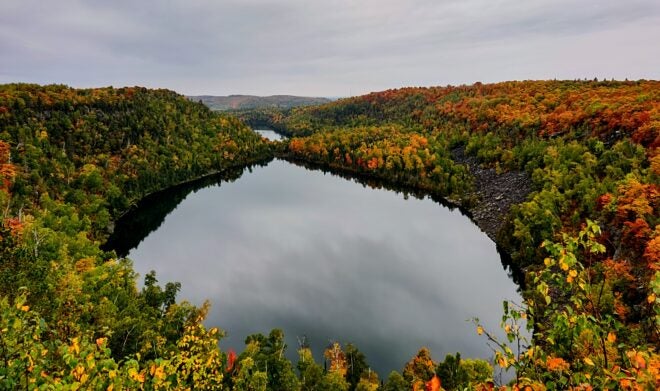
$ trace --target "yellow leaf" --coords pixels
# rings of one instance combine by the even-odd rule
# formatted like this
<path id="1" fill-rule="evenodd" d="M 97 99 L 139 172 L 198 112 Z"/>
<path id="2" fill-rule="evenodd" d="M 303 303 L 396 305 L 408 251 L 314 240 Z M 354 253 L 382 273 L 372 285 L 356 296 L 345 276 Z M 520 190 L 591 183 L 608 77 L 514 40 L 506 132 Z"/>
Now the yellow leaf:
<path id="1" fill-rule="evenodd" d="M 164 369 L 162 367 L 158 366 L 158 368 L 157 366 L 155 372 L 154 376 L 158 379 L 161 379 L 165 377 Z"/>
<path id="2" fill-rule="evenodd" d="M 482 335 L 484 330 L 483 331 L 483 327 L 479 325 L 478 327 L 477 325 L 477 333 L 478 335 Z"/>
<path id="3" fill-rule="evenodd" d="M 75 380 L 80 381 L 85 371 L 84 367 L 81 365 L 77 365 L 71 372 Z"/>
<path id="4" fill-rule="evenodd" d="M 587 365 L 592 366 L 594 366 L 595 365 L 593 361 L 588 357 L 587 357 L 583 360 Z"/>
<path id="5" fill-rule="evenodd" d="M 78 343 L 78 338 L 73 338 L 72 341 L 72 345 L 71 343 L 70 349 L 73 353 L 77 354 L 80 352 L 79 341 Z"/>
<path id="6" fill-rule="evenodd" d="M 655 293 L 653 293 L 647 297 L 647 301 L 649 304 L 653 304 L 656 300 L 656 296 Z"/>
<path id="7" fill-rule="evenodd" d="M 21 308 L 21 310 L 25 312 L 29 311 L 29 309 L 30 307 L 26 305 L 23 305 Z"/>
<path id="8" fill-rule="evenodd" d="M 508 362 L 506 358 L 502 356 L 500 356 L 497 361 L 498 361 L 498 365 L 503 368 L 507 368 L 508 366 Z"/>

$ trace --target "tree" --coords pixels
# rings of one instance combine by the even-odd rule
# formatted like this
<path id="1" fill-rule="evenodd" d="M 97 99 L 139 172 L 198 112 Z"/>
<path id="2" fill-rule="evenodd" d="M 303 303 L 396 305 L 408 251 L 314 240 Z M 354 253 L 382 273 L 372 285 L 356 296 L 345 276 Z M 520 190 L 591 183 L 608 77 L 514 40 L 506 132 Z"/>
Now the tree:
<path id="1" fill-rule="evenodd" d="M 422 347 L 418 352 L 405 366 L 403 372 L 403 376 L 407 383 L 412 385 L 414 387 L 423 388 L 427 382 L 431 380 L 435 375 L 435 369 L 436 365 L 432 359 L 430 351 L 426 347 Z"/>
<path id="2" fill-rule="evenodd" d="M 324 376 L 322 367 L 315 362 L 311 351 L 309 348 L 303 347 L 298 351 L 299 355 L 299 359 L 297 364 L 297 368 L 299 372 L 301 391 L 322 391 L 321 383 Z"/>
<path id="3" fill-rule="evenodd" d="M 349 387 L 348 383 L 345 379 L 339 372 L 335 371 L 328 371 L 324 376 L 320 383 L 319 390 L 336 391 L 348 391 Z"/>
<path id="4" fill-rule="evenodd" d="M 456 356 L 449 354 L 446 356 L 444 361 L 440 362 L 437 367 L 436 372 L 440 379 L 442 379 L 443 387 L 448 390 L 453 390 L 462 389 L 468 385 L 469 381 L 467 373 L 461 364 L 462 364 L 460 353 L 456 353 Z"/>
<path id="5" fill-rule="evenodd" d="M 351 391 L 356 389 L 357 385 L 364 376 L 368 376 L 373 373 L 367 364 L 365 355 L 352 344 L 347 344 L 344 354 L 345 356 L 347 366 L 346 379 L 349 382 Z"/>
<path id="6" fill-rule="evenodd" d="M 240 356 L 245 356 L 252 357 L 254 361 L 254 365 L 267 376 L 269 390 L 295 390 L 300 387 L 298 379 L 295 374 L 292 363 L 285 356 L 286 347 L 282 330 L 273 329 L 267 338 L 261 334 L 255 334 L 246 338 L 246 345 L 253 347 Z"/>
<path id="7" fill-rule="evenodd" d="M 462 390 L 481 383 L 485 383 L 493 374 L 493 369 L 487 361 L 476 359 L 461 359 L 460 352 L 453 355 L 450 354 L 445 357 L 445 360 L 439 363 L 436 370 L 437 376 L 441 379 L 444 389 L 451 390 Z"/>
<path id="8" fill-rule="evenodd" d="M 397 371 L 392 371 L 389 375 L 386 382 L 385 382 L 383 387 L 383 391 L 409 391 L 411 388 L 411 384 L 405 380 L 403 376 Z"/>

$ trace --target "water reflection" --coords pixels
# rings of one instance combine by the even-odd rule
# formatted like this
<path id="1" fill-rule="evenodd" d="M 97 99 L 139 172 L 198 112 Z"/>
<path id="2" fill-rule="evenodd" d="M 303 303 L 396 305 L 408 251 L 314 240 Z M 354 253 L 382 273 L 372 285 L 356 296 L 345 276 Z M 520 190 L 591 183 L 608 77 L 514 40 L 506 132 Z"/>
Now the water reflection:
<path id="1" fill-rule="evenodd" d="M 261 129 L 258 128 L 253 131 L 259 134 L 263 137 L 271 141 L 279 141 L 283 139 L 282 135 L 281 135 L 270 129 L 265 129 L 267 128 Z"/>
<path id="2" fill-rule="evenodd" d="M 460 350 L 463 357 L 490 357 L 490 350 L 466 320 L 477 315 L 488 328 L 498 329 L 502 299 L 520 300 L 515 286 L 501 267 L 494 243 L 457 210 L 451 210 L 428 199 L 404 198 L 395 192 L 358 186 L 339 177 L 276 160 L 265 167 L 256 167 L 239 181 L 210 186 L 185 196 L 183 192 L 169 198 L 163 193 L 161 201 L 152 200 L 149 207 L 135 211 L 137 215 L 154 212 L 154 218 L 134 218 L 159 227 L 128 253 L 141 276 L 153 268 L 161 281 L 181 281 L 181 298 L 199 304 L 208 298 L 215 305 L 206 324 L 219 326 L 229 332 L 220 347 L 242 350 L 244 338 L 250 334 L 282 327 L 287 337 L 290 357 L 295 357 L 296 337 L 305 335 L 318 357 L 329 341 L 353 342 L 366 355 L 369 363 L 384 377 L 392 369 L 400 370 L 422 345 L 430 347 L 436 360 Z M 153 228 L 132 229 L 120 222 L 116 231 L 134 233 L 133 242 Z"/>
<path id="3" fill-rule="evenodd" d="M 471 215 L 469 211 L 454 203 L 450 202 L 438 194 L 433 194 L 411 187 L 398 185 L 373 177 L 352 173 L 351 174 L 316 164 L 302 161 L 288 160 L 289 163 L 302 167 L 312 171 L 320 171 L 334 175 L 372 189 L 386 189 L 403 195 L 406 200 L 410 197 L 421 199 L 430 199 L 451 211 L 456 210 L 466 217 L 471 219 Z M 504 248 L 496 244 L 496 250 L 499 255 L 502 267 L 507 271 L 508 275 L 518 287 L 519 292 L 525 289 L 525 275 L 524 271 L 514 266 L 511 257 Z M 277 134 L 271 130 L 265 131 Z"/>
<path id="4" fill-rule="evenodd" d="M 230 183 L 240 178 L 245 171 L 252 172 L 252 167 L 265 166 L 268 162 L 239 168 L 233 168 L 219 174 L 205 177 L 169 188 L 165 191 L 153 193 L 140 201 L 137 205 L 116 222 L 113 233 L 101 247 L 105 251 L 114 250 L 119 257 L 127 257 L 130 251 L 135 248 L 152 232 L 156 230 L 161 226 L 168 214 L 172 212 L 188 195 L 211 186 L 219 186 L 223 183 Z"/>

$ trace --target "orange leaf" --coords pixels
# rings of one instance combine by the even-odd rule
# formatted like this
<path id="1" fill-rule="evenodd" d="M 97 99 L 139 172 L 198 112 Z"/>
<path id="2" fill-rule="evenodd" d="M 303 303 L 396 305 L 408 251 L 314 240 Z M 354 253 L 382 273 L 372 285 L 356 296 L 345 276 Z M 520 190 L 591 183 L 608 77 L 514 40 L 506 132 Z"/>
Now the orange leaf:
<path id="1" fill-rule="evenodd" d="M 440 391 L 441 389 L 441 382 L 437 375 L 433 375 L 435 376 L 428 382 L 427 382 L 425 387 L 427 391 Z"/>
<path id="2" fill-rule="evenodd" d="M 613 332 L 609 332 L 607 338 L 608 342 L 613 343 L 616 341 L 616 336 Z"/>

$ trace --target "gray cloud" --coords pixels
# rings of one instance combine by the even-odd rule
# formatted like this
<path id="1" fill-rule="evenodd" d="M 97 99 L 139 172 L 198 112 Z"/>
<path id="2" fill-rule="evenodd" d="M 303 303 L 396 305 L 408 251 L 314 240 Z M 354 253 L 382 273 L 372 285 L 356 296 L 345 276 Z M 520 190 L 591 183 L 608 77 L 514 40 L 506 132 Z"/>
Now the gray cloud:
<path id="1" fill-rule="evenodd" d="M 299 0 L 151 1 L 95 1 L 67 0 L 52 2 L 9 0 L 0 5 L 0 82 L 26 81 L 43 83 L 58 82 L 76 86 L 125 85 L 133 84 L 171 88 L 189 94 L 263 93 L 290 93 L 314 95 L 348 95 L 406 85 L 454 84 L 513 79 L 600 77 L 659 78 L 660 54 L 656 40 L 660 33 L 660 3 L 652 0 L 543 0 L 529 1 L 499 0 L 441 1 L 423 0 L 303 1 Z"/>

